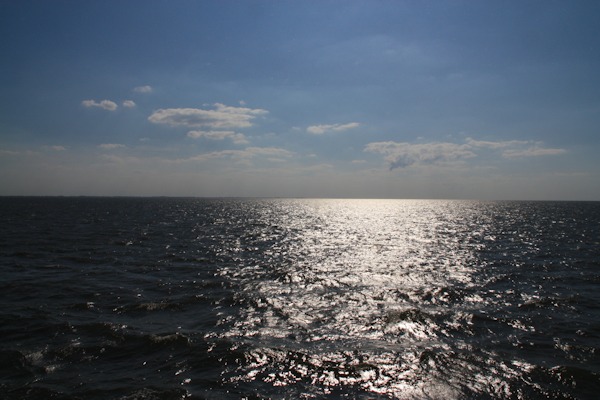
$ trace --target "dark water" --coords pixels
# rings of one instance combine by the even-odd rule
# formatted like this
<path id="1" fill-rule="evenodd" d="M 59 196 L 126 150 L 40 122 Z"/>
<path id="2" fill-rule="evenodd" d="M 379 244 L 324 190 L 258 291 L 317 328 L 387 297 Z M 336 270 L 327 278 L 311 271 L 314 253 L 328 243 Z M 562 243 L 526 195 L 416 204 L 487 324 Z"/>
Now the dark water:
<path id="1" fill-rule="evenodd" d="M 378 201 L 363 200 L 229 200 L 106 198 L 0 198 L 0 399 L 152 399 L 327 398 L 388 399 L 593 399 L 600 395 L 600 203 L 560 202 Z"/>

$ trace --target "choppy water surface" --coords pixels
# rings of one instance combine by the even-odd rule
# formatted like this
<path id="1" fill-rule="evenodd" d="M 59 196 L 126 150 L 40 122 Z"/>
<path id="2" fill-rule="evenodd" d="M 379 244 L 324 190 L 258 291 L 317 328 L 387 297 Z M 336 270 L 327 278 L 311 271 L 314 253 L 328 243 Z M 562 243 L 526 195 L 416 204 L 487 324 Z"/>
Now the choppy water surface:
<path id="1" fill-rule="evenodd" d="M 595 398 L 600 389 L 600 203 L 361 200 L 233 200 L 97 198 L 0 198 L 0 396 L 7 398 L 116 399 L 247 398 L 471 399 Z"/>

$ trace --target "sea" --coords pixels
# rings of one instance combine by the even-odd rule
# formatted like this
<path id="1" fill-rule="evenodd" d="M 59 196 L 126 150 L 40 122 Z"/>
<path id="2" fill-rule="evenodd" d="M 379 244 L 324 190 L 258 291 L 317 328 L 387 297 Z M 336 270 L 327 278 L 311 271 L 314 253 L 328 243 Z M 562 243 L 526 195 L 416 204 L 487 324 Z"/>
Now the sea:
<path id="1" fill-rule="evenodd" d="M 415 200 L 140 198 L 116 197 L 0 197 L 0 399 L 12 399 L 593 399 L 600 398 L 600 202 L 554 202 Z"/>

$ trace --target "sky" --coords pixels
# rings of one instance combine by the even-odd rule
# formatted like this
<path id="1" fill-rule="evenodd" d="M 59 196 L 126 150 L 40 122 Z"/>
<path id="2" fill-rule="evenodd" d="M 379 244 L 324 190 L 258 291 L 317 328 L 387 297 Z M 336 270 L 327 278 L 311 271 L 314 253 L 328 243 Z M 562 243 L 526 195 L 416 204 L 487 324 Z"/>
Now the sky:
<path id="1" fill-rule="evenodd" d="M 412 198 L 540 200 L 600 200 L 600 1 L 417 1 L 385 0 L 219 1 L 62 1 L 0 0 L 0 195 Z"/>

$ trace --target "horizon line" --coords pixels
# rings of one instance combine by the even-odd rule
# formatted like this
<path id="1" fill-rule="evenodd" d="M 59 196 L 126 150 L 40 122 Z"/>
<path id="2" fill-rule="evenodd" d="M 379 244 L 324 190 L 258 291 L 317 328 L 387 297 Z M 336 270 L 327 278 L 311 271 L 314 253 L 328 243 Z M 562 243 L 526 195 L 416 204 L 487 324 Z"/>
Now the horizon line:
<path id="1" fill-rule="evenodd" d="M 24 195 L 12 195 L 0 195 L 0 198 L 96 198 L 100 199 L 102 198 L 159 199 L 182 199 L 231 200 L 388 200 L 411 201 L 463 201 L 486 202 L 600 202 L 600 200 L 578 199 L 494 199 L 460 198 L 412 198 L 408 197 L 404 198 L 394 197 L 313 197 L 287 196 L 206 196 L 164 195 L 47 195 L 43 194 L 35 195 L 28 194 Z"/>

